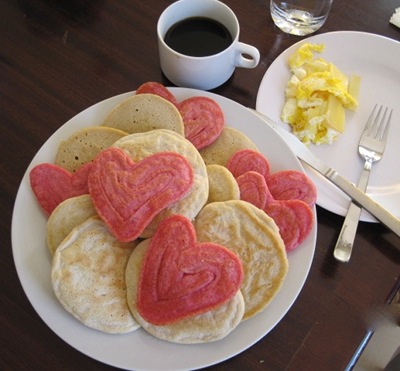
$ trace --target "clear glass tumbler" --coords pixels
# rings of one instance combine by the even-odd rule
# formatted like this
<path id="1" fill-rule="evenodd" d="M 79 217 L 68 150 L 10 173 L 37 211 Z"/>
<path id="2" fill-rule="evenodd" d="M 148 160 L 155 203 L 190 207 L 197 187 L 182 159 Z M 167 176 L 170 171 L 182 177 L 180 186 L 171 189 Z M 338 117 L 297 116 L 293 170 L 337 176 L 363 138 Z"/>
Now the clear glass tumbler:
<path id="1" fill-rule="evenodd" d="M 307 35 L 312 33 L 319 29 L 325 22 L 328 16 L 333 0 L 288 0 L 284 1 L 276 0 L 270 0 L 270 8 L 271 16 L 276 26 L 286 33 L 301 36 Z"/>

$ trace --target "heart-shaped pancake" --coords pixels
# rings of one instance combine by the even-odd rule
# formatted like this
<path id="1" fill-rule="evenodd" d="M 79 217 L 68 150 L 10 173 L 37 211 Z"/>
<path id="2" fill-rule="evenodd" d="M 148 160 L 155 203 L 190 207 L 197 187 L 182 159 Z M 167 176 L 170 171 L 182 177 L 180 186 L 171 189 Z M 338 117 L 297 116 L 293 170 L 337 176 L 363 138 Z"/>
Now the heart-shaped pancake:
<path id="1" fill-rule="evenodd" d="M 209 192 L 209 185 L 206 167 L 199 153 L 192 143 L 180 135 L 170 130 L 161 129 L 141 133 L 131 134 L 117 141 L 113 146 L 122 150 L 129 155 L 133 162 L 138 162 L 156 153 L 165 152 L 174 152 L 184 157 L 190 164 L 194 172 L 193 184 L 186 196 L 173 204 L 156 215 L 153 220 L 140 236 L 140 238 L 149 238 L 153 236 L 160 222 L 171 215 L 178 214 L 186 216 L 189 220 L 193 220 L 206 203 Z"/>
<path id="2" fill-rule="evenodd" d="M 311 231 L 313 223 L 313 215 L 311 207 L 306 203 L 299 199 L 275 200 L 272 195 L 263 176 L 255 171 L 248 171 L 236 178 L 240 191 L 240 199 L 249 203 L 266 212 L 275 222 L 279 228 L 280 234 L 288 251 L 296 248 L 304 241 Z M 294 191 L 291 194 L 297 195 L 298 193 Z M 291 174 L 293 171 L 286 171 Z M 291 189 L 298 189 L 295 186 Z M 280 177 L 277 179 L 284 180 Z"/>
<path id="3" fill-rule="evenodd" d="M 267 159 L 259 152 L 255 150 L 249 149 L 243 149 L 236 152 L 229 160 L 227 164 L 227 167 L 231 172 L 236 179 L 241 175 L 248 171 L 254 171 L 262 175 L 266 180 L 270 173 L 270 165 Z"/>
<path id="4" fill-rule="evenodd" d="M 195 230 L 191 222 L 186 217 L 179 215 L 173 215 L 162 222 L 151 240 L 149 248 L 144 259 L 139 279 L 137 303 L 138 312 L 147 321 L 155 325 L 163 325 L 208 311 L 228 301 L 235 296 L 239 289 L 243 279 L 243 272 L 241 262 L 237 255 L 221 245 L 213 243 L 198 243 Z"/>
<path id="5" fill-rule="evenodd" d="M 289 200 L 279 200 L 268 203 L 264 209 L 267 214 L 274 219 L 279 228 L 281 236 L 285 244 L 287 251 L 293 250 L 299 246 L 308 236 L 312 229 L 314 218 L 311 207 L 303 201 L 296 199 Z"/>
<path id="6" fill-rule="evenodd" d="M 193 171 L 191 166 L 185 158 L 177 153 L 170 152 L 158 153 L 148 157 L 135 164 L 128 155 L 120 149 L 112 147 L 101 152 L 93 161 L 91 173 L 88 178 L 89 191 L 97 211 L 117 239 L 122 242 L 128 242 L 136 239 L 152 220 L 154 216 L 162 210 L 186 195 L 193 183 Z"/>
<path id="7" fill-rule="evenodd" d="M 82 166 L 74 173 L 72 173 L 60 166 L 48 163 L 43 163 L 34 167 L 30 173 L 30 184 L 38 202 L 47 215 L 50 215 L 55 208 L 63 201 L 69 198 L 79 196 L 88 193 L 87 179 L 91 168 L 91 163 L 88 163 Z"/>
<path id="8" fill-rule="evenodd" d="M 136 94 L 152 94 L 157 95 L 169 101 L 176 106 L 177 106 L 178 103 L 176 98 L 173 93 L 168 90 L 165 86 L 160 83 L 151 81 L 143 84 L 139 86 L 140 87 L 136 90 Z"/>
<path id="9" fill-rule="evenodd" d="M 183 120 L 185 129 L 185 137 L 198 149 L 206 147 L 216 140 L 223 130 L 225 123 L 224 114 L 217 102 L 210 98 L 201 96 L 197 96 L 188 98 L 178 104 L 178 108 Z"/>
<path id="10" fill-rule="evenodd" d="M 255 171 L 247 171 L 236 178 L 237 183 L 239 187 L 240 193 L 240 199 L 248 202 L 261 209 L 264 209 L 267 204 L 274 200 L 268 188 L 264 177 L 259 173 Z"/>
<path id="11" fill-rule="evenodd" d="M 145 239 L 138 244 L 132 252 L 128 261 L 125 273 L 125 279 L 127 290 L 127 302 L 130 310 L 135 319 L 138 323 L 145 331 L 159 339 L 180 344 L 191 344 L 206 343 L 222 339 L 230 333 L 241 323 L 245 308 L 244 299 L 240 289 L 232 299 L 216 308 L 197 315 L 188 317 L 178 321 L 161 326 L 152 324 L 143 319 L 139 313 L 137 307 L 137 300 L 138 284 L 144 259 L 150 245 L 151 239 Z"/>
<path id="12" fill-rule="evenodd" d="M 289 200 L 293 199 L 302 200 L 310 206 L 314 205 L 317 199 L 317 191 L 316 187 L 309 177 L 304 173 L 294 170 L 283 170 L 269 175 L 266 179 L 268 187 L 272 195 L 275 200 Z"/>

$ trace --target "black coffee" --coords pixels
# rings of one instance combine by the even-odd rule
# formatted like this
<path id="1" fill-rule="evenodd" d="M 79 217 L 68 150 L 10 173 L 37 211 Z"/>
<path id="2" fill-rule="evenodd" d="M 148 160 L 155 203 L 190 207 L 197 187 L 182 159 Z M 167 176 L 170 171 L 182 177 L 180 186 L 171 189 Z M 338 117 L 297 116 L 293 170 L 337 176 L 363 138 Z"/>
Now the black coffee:
<path id="1" fill-rule="evenodd" d="M 166 33 L 164 40 L 169 47 L 182 54 L 190 56 L 201 57 L 216 54 L 226 49 L 233 41 L 230 33 L 226 27 L 217 21 L 203 17 L 194 17 L 185 19 L 173 25 Z"/>

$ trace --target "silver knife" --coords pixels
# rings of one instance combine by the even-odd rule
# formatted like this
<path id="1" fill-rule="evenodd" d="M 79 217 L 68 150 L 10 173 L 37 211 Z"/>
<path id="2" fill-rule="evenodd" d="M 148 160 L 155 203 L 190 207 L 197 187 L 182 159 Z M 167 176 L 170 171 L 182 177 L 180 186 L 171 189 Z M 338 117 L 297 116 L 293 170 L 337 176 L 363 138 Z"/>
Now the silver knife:
<path id="1" fill-rule="evenodd" d="M 251 108 L 249 109 L 275 130 L 285 141 L 298 158 L 303 162 L 307 164 L 317 171 L 334 184 L 351 198 L 356 203 L 367 211 L 391 230 L 400 238 L 400 220 L 379 204 L 373 200 L 349 181 L 343 177 L 334 170 L 320 160 L 294 135 L 287 131 L 265 115 Z"/>

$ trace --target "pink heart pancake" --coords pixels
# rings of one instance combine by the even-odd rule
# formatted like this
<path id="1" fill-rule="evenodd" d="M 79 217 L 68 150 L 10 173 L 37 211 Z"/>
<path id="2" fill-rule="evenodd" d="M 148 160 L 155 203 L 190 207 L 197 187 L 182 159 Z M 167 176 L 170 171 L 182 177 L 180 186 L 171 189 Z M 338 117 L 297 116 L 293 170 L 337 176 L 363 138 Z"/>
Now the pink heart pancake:
<path id="1" fill-rule="evenodd" d="M 260 174 L 254 171 L 248 171 L 236 178 L 240 191 L 240 199 L 250 203 L 266 212 L 275 222 L 279 228 L 280 234 L 285 244 L 287 251 L 293 250 L 302 243 L 311 231 L 313 223 L 313 215 L 311 207 L 305 202 L 299 199 L 275 200 L 269 189 L 264 177 Z M 279 181 L 283 181 L 283 177 L 279 177 Z M 289 174 L 293 174 L 290 170 Z"/>
<path id="2" fill-rule="evenodd" d="M 176 106 L 177 106 L 178 103 L 174 95 L 163 85 L 157 82 L 147 82 L 138 87 L 137 91 L 136 89 L 136 94 L 152 94 L 157 95 L 169 101 Z"/>
<path id="3" fill-rule="evenodd" d="M 279 228 L 281 236 L 285 244 L 286 250 L 289 251 L 293 250 L 299 246 L 306 238 L 310 234 L 313 224 L 314 217 L 310 206 L 303 201 L 295 199 L 290 200 L 278 200 L 267 204 L 264 210 L 275 222 Z"/>
<path id="4" fill-rule="evenodd" d="M 122 242 L 128 242 L 137 238 L 150 223 L 156 214 L 180 199 L 188 193 L 193 183 L 193 171 L 191 166 L 185 158 L 177 153 L 167 152 L 154 154 L 135 164 L 127 154 L 120 149 L 112 147 L 103 151 L 94 159 L 91 172 L 88 178 L 89 191 L 94 204 L 97 211 L 117 239 Z"/>
<path id="5" fill-rule="evenodd" d="M 198 149 L 204 148 L 216 140 L 223 130 L 225 123 L 224 114 L 217 102 L 210 98 L 201 96 L 196 96 L 187 99 L 179 103 L 177 107 L 182 117 L 185 127 L 185 137 Z"/>
<path id="6" fill-rule="evenodd" d="M 50 215 L 55 208 L 63 201 L 70 198 L 89 193 L 87 183 L 87 178 L 91 168 L 91 163 L 83 164 L 75 173 L 71 173 L 62 167 L 48 163 L 43 163 L 34 167 L 29 174 L 31 187 L 41 207 L 47 215 Z"/>
<path id="7" fill-rule="evenodd" d="M 237 183 L 239 187 L 240 193 L 240 199 L 250 203 L 259 208 L 264 209 L 267 204 L 274 200 L 268 188 L 264 177 L 259 173 L 255 171 L 246 171 L 241 175 L 236 178 Z"/>
<path id="8" fill-rule="evenodd" d="M 317 190 L 315 185 L 307 175 L 299 171 L 293 170 L 283 170 L 269 175 L 266 179 L 268 187 L 275 200 L 284 200 L 295 199 L 304 201 L 310 206 L 314 205 L 317 199 Z"/>
<path id="9" fill-rule="evenodd" d="M 174 215 L 161 222 L 151 241 L 142 265 L 138 286 L 137 308 L 140 314 L 146 321 L 155 325 L 164 325 L 185 318 L 208 311 L 230 300 L 238 291 L 243 279 L 243 271 L 241 261 L 233 252 L 222 246 L 214 243 L 198 243 L 194 227 L 186 217 L 179 215 Z"/>
<path id="10" fill-rule="evenodd" d="M 262 175 L 266 180 L 270 173 L 270 165 L 268 161 L 261 153 L 251 149 L 242 149 L 233 154 L 228 161 L 227 165 L 228 171 L 229 169 L 235 178 L 236 178 L 248 171 L 254 171 Z"/>

